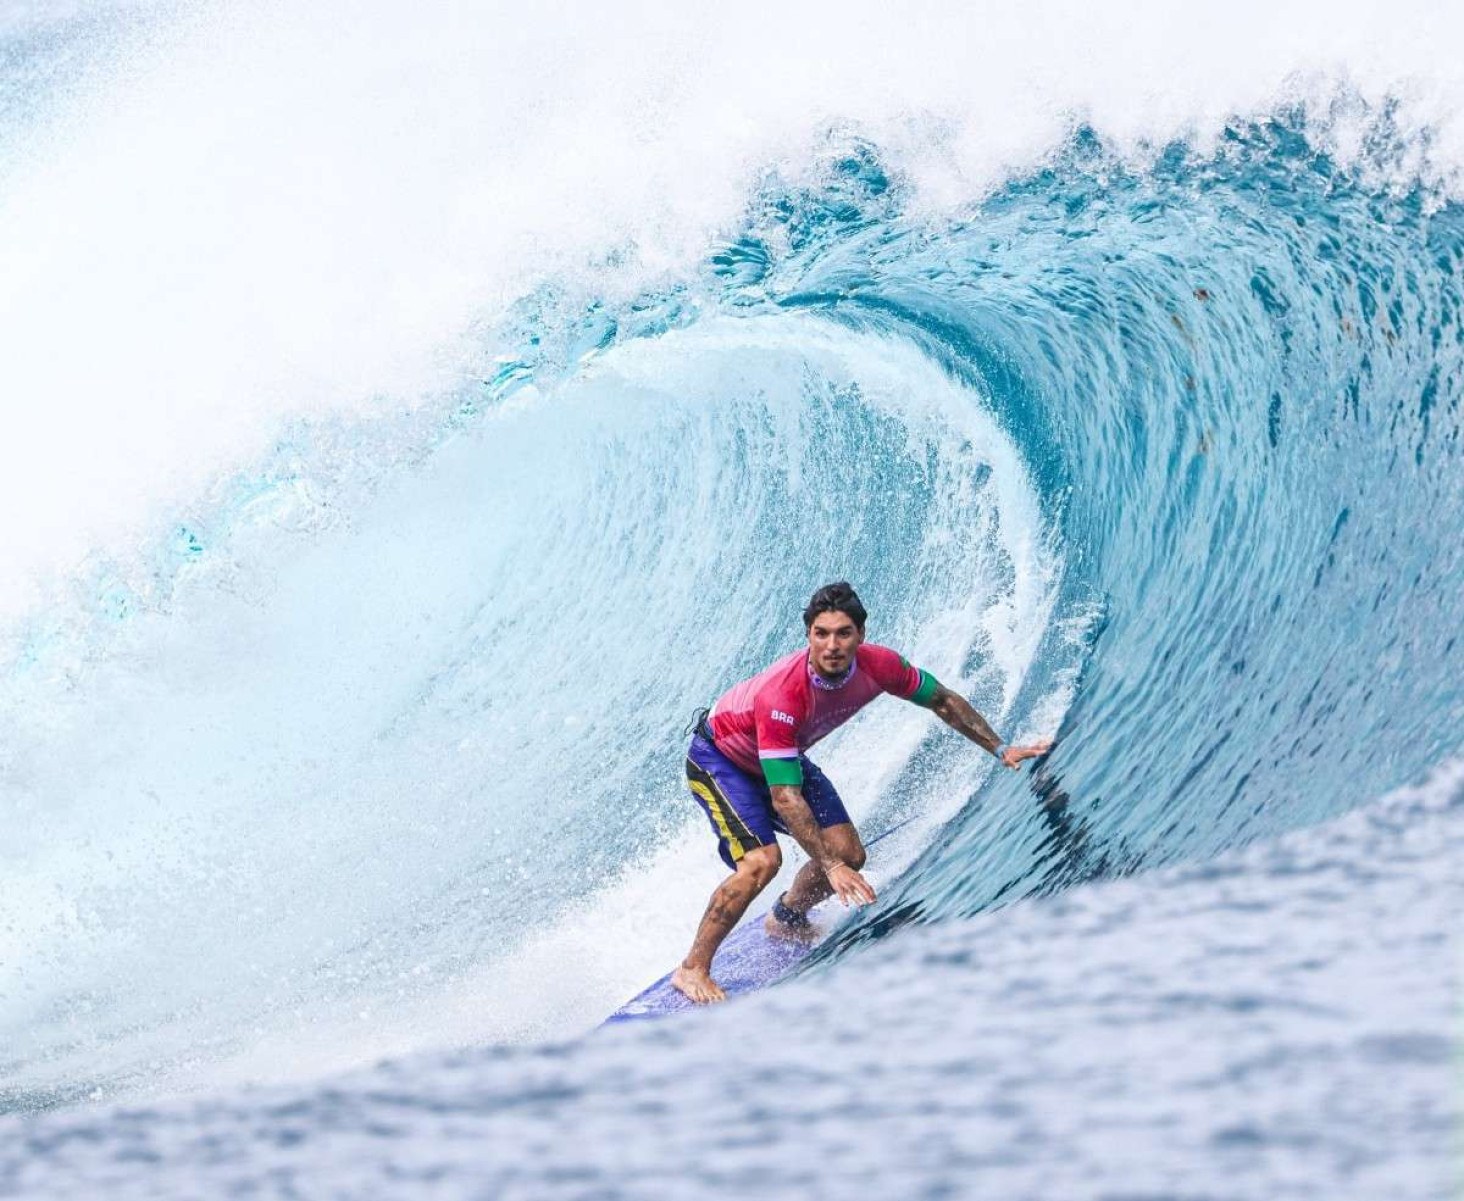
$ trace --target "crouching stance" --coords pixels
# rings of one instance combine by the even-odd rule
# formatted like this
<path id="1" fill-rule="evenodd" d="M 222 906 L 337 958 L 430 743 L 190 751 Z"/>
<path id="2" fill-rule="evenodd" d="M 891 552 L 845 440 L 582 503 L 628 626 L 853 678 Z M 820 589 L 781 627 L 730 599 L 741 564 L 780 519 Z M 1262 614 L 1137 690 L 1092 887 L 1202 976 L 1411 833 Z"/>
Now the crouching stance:
<path id="1" fill-rule="evenodd" d="M 726 996 L 710 974 L 715 952 L 752 902 L 779 872 L 783 860 L 775 834 L 791 834 L 810 857 L 766 919 L 768 933 L 783 938 L 813 938 L 807 911 L 833 894 L 846 904 L 861 905 L 875 901 L 875 891 L 861 873 L 866 851 L 835 788 L 803 752 L 884 692 L 921 705 L 1011 767 L 1045 752 L 1051 745 L 1006 746 L 968 702 L 888 648 L 863 642 L 867 612 L 848 583 L 835 583 L 816 591 L 804 613 L 807 646 L 781 659 L 757 675 L 734 686 L 698 718 L 686 765 L 690 788 L 712 824 L 722 858 L 733 874 L 715 890 L 686 958 L 671 976 L 674 985 L 696 1003 L 720 1001 Z"/>

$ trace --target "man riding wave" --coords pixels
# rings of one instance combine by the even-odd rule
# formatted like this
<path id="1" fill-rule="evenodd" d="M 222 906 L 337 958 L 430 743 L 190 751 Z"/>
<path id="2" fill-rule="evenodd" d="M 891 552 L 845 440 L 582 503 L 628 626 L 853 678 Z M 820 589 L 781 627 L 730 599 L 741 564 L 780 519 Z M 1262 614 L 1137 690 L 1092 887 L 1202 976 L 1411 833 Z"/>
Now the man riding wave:
<path id="1" fill-rule="evenodd" d="M 867 612 L 850 584 L 840 581 L 817 590 L 803 614 L 809 644 L 728 690 L 711 709 L 700 714 L 685 764 L 690 788 L 712 824 L 721 857 L 733 872 L 714 892 L 688 955 L 671 977 L 674 986 L 696 1003 L 722 1001 L 726 995 L 710 974 L 713 955 L 752 902 L 781 869 L 782 857 L 775 834 L 791 834 L 810 857 L 765 920 L 769 934 L 780 937 L 813 938 L 807 911 L 834 893 L 846 904 L 863 905 L 875 901 L 875 891 L 861 873 L 866 851 L 833 784 L 803 752 L 884 692 L 921 705 L 1011 768 L 1050 749 L 1050 741 L 1021 747 L 1005 744 L 970 703 L 888 648 L 863 641 Z"/>

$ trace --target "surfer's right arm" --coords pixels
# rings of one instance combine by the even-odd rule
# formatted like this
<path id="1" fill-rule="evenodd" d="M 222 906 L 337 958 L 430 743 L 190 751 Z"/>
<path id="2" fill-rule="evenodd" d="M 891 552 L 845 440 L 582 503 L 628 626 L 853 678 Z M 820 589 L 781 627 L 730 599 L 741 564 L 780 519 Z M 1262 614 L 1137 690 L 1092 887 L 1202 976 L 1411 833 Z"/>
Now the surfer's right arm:
<path id="1" fill-rule="evenodd" d="M 765 693 L 758 695 L 754 708 L 755 726 L 759 760 L 764 778 L 770 790 L 773 808 L 789 832 L 823 871 L 833 892 L 846 904 L 867 904 L 875 900 L 875 892 L 858 870 L 837 857 L 826 844 L 819 826 L 802 792 L 803 774 L 799 733 L 806 712 L 796 697 L 781 697 Z"/>
<path id="2" fill-rule="evenodd" d="M 823 840 L 822 833 L 799 787 L 790 785 L 771 786 L 772 802 L 775 810 L 791 834 L 823 871 L 836 895 L 846 904 L 867 905 L 875 900 L 875 892 L 860 872 L 831 853 Z"/>

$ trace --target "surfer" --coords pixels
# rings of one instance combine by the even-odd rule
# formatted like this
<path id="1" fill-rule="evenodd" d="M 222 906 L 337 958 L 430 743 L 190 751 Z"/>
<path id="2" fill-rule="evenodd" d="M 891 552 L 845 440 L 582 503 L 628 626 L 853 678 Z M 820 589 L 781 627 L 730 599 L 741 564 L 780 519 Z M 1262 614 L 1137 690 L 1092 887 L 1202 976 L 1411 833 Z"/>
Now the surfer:
<path id="1" fill-rule="evenodd" d="M 755 898 L 777 874 L 783 861 L 775 833 L 791 834 L 810 857 L 765 920 L 770 936 L 810 940 L 816 935 L 807 915 L 811 908 L 833 894 L 848 906 L 874 902 L 876 893 L 861 872 L 865 849 L 833 784 L 803 752 L 884 692 L 920 704 L 1010 768 L 1048 751 L 1050 742 L 1017 747 L 1004 743 L 969 702 L 890 649 L 864 641 L 867 612 L 850 584 L 838 581 L 817 590 L 803 614 L 808 644 L 727 691 L 710 709 L 698 713 L 686 765 L 690 788 L 712 824 L 721 857 L 733 873 L 714 891 L 687 956 L 671 977 L 672 984 L 695 1003 L 725 1000 L 725 994 L 710 974 L 715 952 Z"/>

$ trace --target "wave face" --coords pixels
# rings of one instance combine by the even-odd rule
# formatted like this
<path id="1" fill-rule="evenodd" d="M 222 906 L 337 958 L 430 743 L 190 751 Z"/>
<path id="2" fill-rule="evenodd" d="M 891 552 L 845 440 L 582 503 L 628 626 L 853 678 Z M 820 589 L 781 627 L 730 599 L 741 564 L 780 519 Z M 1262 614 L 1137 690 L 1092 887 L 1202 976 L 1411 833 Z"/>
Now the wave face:
<path id="1" fill-rule="evenodd" d="M 1062 602 L 1096 606 L 1075 699 L 1062 724 L 1063 747 L 1035 777 L 1036 810 L 1008 780 L 967 808 L 898 889 L 905 913 L 970 913 L 1004 897 L 1219 850 L 1332 816 L 1457 753 L 1460 706 L 1460 296 L 1461 210 L 1418 191 L 1373 186 L 1309 144 L 1304 117 L 1230 129 L 1217 155 L 1200 160 L 1176 146 L 1142 175 L 1110 162 L 1094 138 L 1080 134 L 1050 171 L 1019 182 L 913 255 L 886 231 L 861 236 L 872 296 L 844 275 L 834 309 L 870 309 L 933 340 L 958 368 L 984 379 L 996 418 L 1022 448 L 1063 549 Z M 1375 153 L 1385 161 L 1391 146 L 1381 127 Z"/>
<path id="2" fill-rule="evenodd" d="M 1056 732 L 1060 746 L 1038 772 L 990 777 L 987 760 L 910 709 L 882 705 L 819 753 L 869 835 L 914 818 L 880 851 L 881 903 L 839 934 L 824 960 L 918 918 L 957 917 L 1096 877 L 1197 858 L 1333 817 L 1461 752 L 1464 492 L 1460 488 L 1460 208 L 1419 187 L 1386 182 L 1402 144 L 1383 114 L 1361 159 L 1342 167 L 1297 114 L 1230 128 L 1213 151 L 1177 144 L 1139 169 L 1081 130 L 1039 172 L 1020 176 L 950 219 L 930 216 L 874 144 L 837 136 L 798 185 L 770 174 L 750 202 L 744 227 L 695 270 L 628 298 L 546 281 L 487 340 L 497 353 L 482 382 L 411 416 L 302 425 L 134 561 L 97 563 L 77 603 L 37 612 L 14 633 L 0 691 L 0 779 L 7 900 L 0 955 L 16 968 L 0 1009 L 6 1106 L 26 1109 L 144 1089 L 319 1070 L 436 1042 L 551 1038 L 585 1028 L 676 957 L 717 866 L 678 778 L 686 716 L 722 688 L 798 642 L 801 603 L 825 579 L 854 579 L 873 615 L 871 632 L 967 693 L 1010 739 Z"/>

